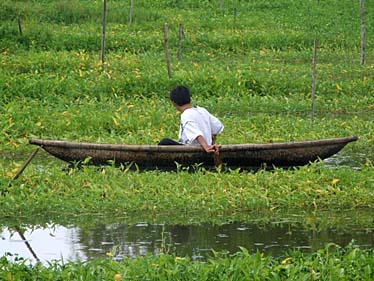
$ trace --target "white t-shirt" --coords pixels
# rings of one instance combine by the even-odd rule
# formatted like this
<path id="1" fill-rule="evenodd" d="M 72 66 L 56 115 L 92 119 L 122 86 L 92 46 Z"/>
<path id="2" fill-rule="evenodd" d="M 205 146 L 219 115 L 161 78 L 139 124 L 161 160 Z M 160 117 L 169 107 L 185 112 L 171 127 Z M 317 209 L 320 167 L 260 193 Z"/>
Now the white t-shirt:
<path id="1" fill-rule="evenodd" d="M 208 112 L 205 108 L 195 106 L 191 108 L 186 109 L 181 115 L 181 123 L 179 133 L 179 142 L 183 144 L 193 144 L 191 145 L 199 144 L 196 138 L 200 135 L 204 137 L 208 145 L 212 145 L 212 135 L 218 134 L 222 132 L 224 128 L 223 124 L 214 116 Z"/>

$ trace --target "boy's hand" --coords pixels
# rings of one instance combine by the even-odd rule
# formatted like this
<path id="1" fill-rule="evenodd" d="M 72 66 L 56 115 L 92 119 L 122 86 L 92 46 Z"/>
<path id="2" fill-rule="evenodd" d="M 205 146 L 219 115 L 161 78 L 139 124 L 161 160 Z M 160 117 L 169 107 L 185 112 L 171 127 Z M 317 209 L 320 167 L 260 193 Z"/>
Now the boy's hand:
<path id="1" fill-rule="evenodd" d="M 215 155 L 219 155 L 219 150 L 218 145 L 214 144 L 215 145 L 209 145 L 203 146 L 204 150 L 208 153 L 214 153 Z"/>
<path id="2" fill-rule="evenodd" d="M 219 150 L 218 145 L 214 144 L 210 145 L 208 145 L 203 136 L 201 136 L 201 135 L 197 137 L 197 140 L 199 143 L 207 153 L 214 153 L 215 155 L 219 155 Z"/>

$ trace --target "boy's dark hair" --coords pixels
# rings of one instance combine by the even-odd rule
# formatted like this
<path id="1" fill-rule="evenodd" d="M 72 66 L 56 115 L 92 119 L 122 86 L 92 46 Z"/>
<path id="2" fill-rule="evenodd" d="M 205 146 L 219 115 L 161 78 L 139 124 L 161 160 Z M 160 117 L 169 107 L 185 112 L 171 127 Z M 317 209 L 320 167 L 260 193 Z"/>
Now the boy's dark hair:
<path id="1" fill-rule="evenodd" d="M 190 93 L 187 87 L 179 85 L 178 84 L 170 93 L 170 100 L 177 104 L 177 105 L 182 106 L 186 104 L 189 104 L 191 101 Z"/>

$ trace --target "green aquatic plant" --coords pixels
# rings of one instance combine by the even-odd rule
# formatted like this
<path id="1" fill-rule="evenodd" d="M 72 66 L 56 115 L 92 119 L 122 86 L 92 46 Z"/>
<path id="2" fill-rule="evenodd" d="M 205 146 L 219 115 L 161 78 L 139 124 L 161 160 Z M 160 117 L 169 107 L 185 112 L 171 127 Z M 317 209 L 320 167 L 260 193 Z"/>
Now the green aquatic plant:
<path id="1" fill-rule="evenodd" d="M 140 213 L 164 217 L 172 213 L 176 222 L 188 216 L 193 221 L 206 221 L 215 216 L 228 220 L 258 211 L 282 211 L 302 209 L 322 210 L 332 208 L 341 210 L 362 207 L 373 208 L 372 194 L 374 182 L 370 176 L 374 167 L 369 163 L 358 170 L 347 168 L 332 169 L 316 163 L 312 165 L 290 170 L 277 169 L 271 172 L 263 170 L 256 172 L 241 172 L 234 170 L 230 172 L 210 171 L 198 168 L 195 172 L 181 170 L 177 172 L 150 171 L 144 172 L 110 166 L 100 168 L 88 166 L 77 169 L 62 170 L 62 166 L 51 163 L 40 171 L 38 164 L 31 164 L 24 173 L 0 199 L 2 206 L 0 215 L 9 217 L 58 213 L 62 215 L 73 214 L 130 214 Z"/>
<path id="2" fill-rule="evenodd" d="M 45 265 L 39 263 L 32 265 L 27 260 L 9 255 L 1 256 L 0 263 L 1 269 L 0 276 L 1 280 L 32 280 L 36 278 L 44 280 L 75 280 L 79 279 L 90 280 L 132 280 L 260 280 L 268 279 L 273 280 L 351 280 L 355 279 L 366 280 L 371 280 L 374 276 L 372 269 L 374 265 L 374 255 L 372 250 L 363 250 L 355 247 L 354 242 L 345 248 L 341 248 L 334 244 L 327 244 L 325 248 L 319 250 L 315 253 L 307 254 L 297 251 L 291 251 L 280 257 L 276 258 L 259 253 L 251 254 L 244 248 L 232 255 L 225 253 L 216 253 L 204 263 L 194 261 L 187 257 L 181 257 L 173 255 L 163 254 L 156 256 L 139 257 L 134 259 L 126 258 L 120 261 L 109 259 L 94 260 L 85 262 L 50 262 Z"/>

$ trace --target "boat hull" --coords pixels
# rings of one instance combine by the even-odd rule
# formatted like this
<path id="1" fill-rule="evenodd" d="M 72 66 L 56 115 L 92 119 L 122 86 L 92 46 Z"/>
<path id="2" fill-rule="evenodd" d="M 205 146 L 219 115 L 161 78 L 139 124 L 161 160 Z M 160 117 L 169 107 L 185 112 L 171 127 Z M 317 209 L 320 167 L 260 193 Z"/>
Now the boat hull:
<path id="1" fill-rule="evenodd" d="M 208 154 L 204 152 L 200 146 L 174 146 L 140 145 L 100 144 L 94 143 L 31 139 L 30 144 L 38 145 L 52 155 L 62 160 L 72 163 L 84 161 L 94 165 L 117 164 L 127 164 L 135 163 L 139 168 L 152 169 L 156 168 L 161 169 L 175 169 L 178 163 L 183 166 L 189 166 L 200 165 L 206 167 L 214 167 L 215 163 L 213 154 Z M 220 145 L 219 148 L 220 153 L 219 157 L 221 162 L 227 167 L 234 168 L 244 168 L 249 169 L 267 166 L 268 167 L 284 167 L 301 166 L 317 160 L 327 158 L 337 153 L 348 143 L 357 140 L 357 137 L 340 138 L 292 142 L 257 144 L 227 145 Z"/>

